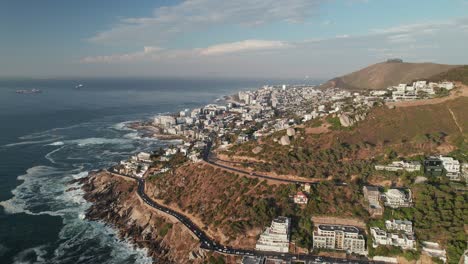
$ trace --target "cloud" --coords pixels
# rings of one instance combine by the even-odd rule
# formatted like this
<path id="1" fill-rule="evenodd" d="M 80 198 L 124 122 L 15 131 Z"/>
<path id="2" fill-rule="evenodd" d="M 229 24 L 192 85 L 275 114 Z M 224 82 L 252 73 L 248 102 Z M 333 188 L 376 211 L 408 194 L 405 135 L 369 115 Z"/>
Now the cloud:
<path id="1" fill-rule="evenodd" d="M 129 62 L 148 58 L 153 57 L 165 49 L 154 46 L 145 46 L 142 51 L 135 52 L 131 53 L 121 54 L 106 55 L 100 56 L 89 56 L 81 59 L 80 62 L 85 63 L 101 63 L 124 62 Z"/>
<path id="2" fill-rule="evenodd" d="M 289 0 L 286 5 L 283 1 L 271 0 L 242 0 L 230 1 L 208 0 L 187 0 L 173 6 L 166 6 L 160 7 L 154 10 L 152 16 L 146 17 L 125 18 L 109 29 L 98 33 L 88 39 L 90 42 L 107 44 L 128 42 L 153 43 L 160 43 L 184 33 L 191 32 L 221 25 L 256 26 L 271 22 L 278 22 L 297 23 L 302 21 L 313 13 L 317 8 L 318 4 L 327 0 Z"/>
<path id="3" fill-rule="evenodd" d="M 292 45 L 288 43 L 281 41 L 252 40 L 246 40 L 242 41 L 215 45 L 199 50 L 201 55 L 219 55 L 233 53 L 249 51 L 270 50 L 274 49 L 278 49 L 292 47 Z"/>
<path id="4" fill-rule="evenodd" d="M 262 51 L 282 49 L 293 47 L 291 43 L 280 41 L 258 40 L 245 40 L 243 41 L 213 45 L 205 48 L 199 48 L 183 50 L 171 50 L 163 49 L 159 47 L 147 46 L 141 51 L 129 53 L 98 56 L 89 56 L 81 59 L 80 63 L 105 63 L 124 62 L 145 61 L 182 58 L 195 58 L 205 56 L 219 56 L 229 54 L 253 51 Z"/>
<path id="5" fill-rule="evenodd" d="M 468 31 L 464 31 L 468 23 L 468 19 L 456 19 L 452 21 L 438 23 L 401 25 L 377 30 L 372 30 L 365 34 L 357 35 L 339 35 L 328 38 L 320 38 L 291 42 L 280 40 L 264 40 L 254 39 L 225 43 L 190 49 L 162 49 L 157 46 L 150 46 L 135 52 L 102 56 L 82 58 L 82 67 L 90 71 L 91 69 L 106 70 L 111 73 L 118 70 L 129 75 L 167 76 L 240 77 L 277 77 L 292 78 L 304 76 L 319 77 L 334 77 L 368 65 L 394 57 L 399 57 L 406 61 L 428 61 L 453 64 L 464 64 L 468 59 L 464 44 L 468 42 Z M 132 67 L 126 67 L 129 62 L 133 62 Z M 107 65 L 101 67 L 102 62 Z"/>

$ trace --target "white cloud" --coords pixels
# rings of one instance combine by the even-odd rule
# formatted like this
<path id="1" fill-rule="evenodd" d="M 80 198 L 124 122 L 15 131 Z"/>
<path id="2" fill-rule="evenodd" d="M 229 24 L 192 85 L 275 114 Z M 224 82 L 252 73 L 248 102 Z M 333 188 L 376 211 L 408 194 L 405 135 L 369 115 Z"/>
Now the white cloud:
<path id="1" fill-rule="evenodd" d="M 186 0 L 179 4 L 172 6 L 161 7 L 154 10 L 152 16 L 121 19 L 118 24 L 107 30 L 98 33 L 90 38 L 89 40 L 96 43 L 105 43 L 109 44 L 114 43 L 132 42 L 147 43 L 160 43 L 185 32 L 200 30 L 208 27 L 222 25 L 240 25 L 249 26 L 281 21 L 291 23 L 296 23 L 302 21 L 316 10 L 319 3 L 327 0 L 290 0 L 286 3 L 282 1 L 272 0 L 242 0 L 230 1 L 208 0 Z"/>
<path id="2" fill-rule="evenodd" d="M 164 50 L 160 47 L 150 46 L 145 46 L 142 51 L 135 52 L 131 53 L 121 54 L 106 55 L 100 56 L 89 56 L 84 58 L 79 61 L 85 63 L 100 63 L 123 62 L 128 62 L 153 57 Z"/>
<path id="3" fill-rule="evenodd" d="M 281 41 L 254 40 L 246 40 L 242 41 L 215 45 L 199 50 L 201 55 L 219 55 L 239 52 L 250 51 L 268 50 L 286 48 L 293 46 L 291 44 Z"/>
<path id="4" fill-rule="evenodd" d="M 159 47 L 147 46 L 141 51 L 129 53 L 98 56 L 87 56 L 79 61 L 83 63 L 103 63 L 126 62 L 145 61 L 182 58 L 195 58 L 205 56 L 225 55 L 228 54 L 252 51 L 261 51 L 281 49 L 292 47 L 292 44 L 281 41 L 257 40 L 246 40 L 237 42 L 219 44 L 203 48 L 180 50 L 166 50 Z"/>

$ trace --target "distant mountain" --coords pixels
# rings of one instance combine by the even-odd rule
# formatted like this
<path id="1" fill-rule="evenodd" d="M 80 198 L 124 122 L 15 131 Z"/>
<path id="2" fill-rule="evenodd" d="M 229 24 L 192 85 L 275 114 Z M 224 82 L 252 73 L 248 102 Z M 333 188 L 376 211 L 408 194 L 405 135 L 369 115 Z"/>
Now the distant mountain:
<path id="1" fill-rule="evenodd" d="M 422 79 L 428 79 L 432 77 L 456 68 L 461 67 L 456 65 L 449 65 L 429 63 L 408 63 L 391 60 L 389 61 L 375 64 L 360 70 L 331 80 L 321 86 L 323 88 L 327 88 L 338 87 L 346 89 L 367 89 L 371 90 L 384 89 L 390 86 L 402 83 L 409 83 L 415 80 Z"/>

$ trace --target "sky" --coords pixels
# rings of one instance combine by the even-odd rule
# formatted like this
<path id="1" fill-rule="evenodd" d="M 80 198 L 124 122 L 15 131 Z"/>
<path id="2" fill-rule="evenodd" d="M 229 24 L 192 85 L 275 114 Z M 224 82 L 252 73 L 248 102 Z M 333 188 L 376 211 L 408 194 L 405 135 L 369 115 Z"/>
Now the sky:
<path id="1" fill-rule="evenodd" d="M 117 77 L 284 78 L 298 78 L 325 79 L 335 77 L 390 58 L 399 58 L 409 62 L 429 62 L 449 64 L 468 64 L 468 0 L 260 0 L 237 0 L 233 1 L 211 0 L 141 0 L 137 1 L 111 0 L 43 0 L 39 1 L 23 0 L 0 0 L 0 77 L 52 78 Z"/>

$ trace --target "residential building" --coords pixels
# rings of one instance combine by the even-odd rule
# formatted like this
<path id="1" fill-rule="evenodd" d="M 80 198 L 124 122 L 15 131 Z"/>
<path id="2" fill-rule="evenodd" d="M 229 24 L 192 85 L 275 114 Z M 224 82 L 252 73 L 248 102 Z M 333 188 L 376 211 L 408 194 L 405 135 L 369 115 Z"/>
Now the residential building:
<path id="1" fill-rule="evenodd" d="M 373 217 L 380 216 L 383 214 L 384 210 L 380 203 L 380 199 L 381 195 L 379 190 L 378 187 L 374 186 L 363 186 L 363 191 L 365 199 L 368 203 L 368 210 L 371 216 Z"/>
<path id="2" fill-rule="evenodd" d="M 445 157 L 441 155 L 437 158 L 442 161 L 442 164 L 446 172 L 446 176 L 452 180 L 459 180 L 460 178 L 460 167 L 461 169 L 460 163 L 459 161 L 454 159 L 451 157 Z"/>
<path id="3" fill-rule="evenodd" d="M 441 176 L 443 173 L 443 169 L 444 169 L 442 161 L 439 158 L 435 157 L 428 157 L 424 162 L 424 172 L 426 176 L 430 176 L 435 177 Z"/>
<path id="4" fill-rule="evenodd" d="M 153 123 L 158 126 L 164 127 L 168 127 L 172 126 L 176 124 L 176 118 L 175 118 L 172 116 L 158 116 L 154 118 L 154 122 Z"/>
<path id="5" fill-rule="evenodd" d="M 441 247 L 438 243 L 434 242 L 427 241 L 423 241 L 422 244 L 422 252 L 423 252 L 434 258 L 438 258 L 441 259 L 444 263 L 447 262 L 446 254 L 446 250 Z"/>
<path id="6" fill-rule="evenodd" d="M 294 203 L 299 204 L 307 204 L 308 200 L 307 196 L 302 192 L 298 192 L 294 197 Z"/>
<path id="7" fill-rule="evenodd" d="M 415 249 L 416 243 L 415 239 L 413 234 L 388 233 L 385 231 L 377 227 L 370 227 L 371 234 L 373 238 L 373 245 L 374 249 L 380 245 L 387 246 L 393 246 L 400 247 L 403 249 Z"/>
<path id="8" fill-rule="evenodd" d="M 404 190 L 396 189 L 390 189 L 382 196 L 384 199 L 384 205 L 393 208 L 405 207 L 409 207 L 412 206 L 412 197 L 411 190 L 409 189 Z"/>
<path id="9" fill-rule="evenodd" d="M 410 162 L 402 161 L 395 161 L 388 165 L 376 165 L 374 169 L 378 170 L 397 171 L 402 170 L 410 172 L 420 171 L 421 167 L 421 166 L 420 162 L 414 161 L 408 161 Z"/>
<path id="10" fill-rule="evenodd" d="M 289 252 L 290 226 L 290 219 L 286 217 L 278 217 L 272 221 L 271 226 L 266 228 L 266 230 L 261 234 L 259 239 L 256 245 L 256 250 L 278 252 L 285 253 Z"/>
<path id="11" fill-rule="evenodd" d="M 411 234 L 413 233 L 412 223 L 411 221 L 403 220 L 398 220 L 392 219 L 394 220 L 387 220 L 385 221 L 386 229 L 389 230 L 402 231 L 406 233 Z"/>
<path id="12" fill-rule="evenodd" d="M 365 244 L 365 240 L 363 236 L 360 232 L 358 228 L 353 226 L 331 225 L 319 224 L 315 229 L 313 233 L 313 240 L 314 248 L 322 248 L 348 251 L 352 253 L 362 254 L 366 254 Z"/>

